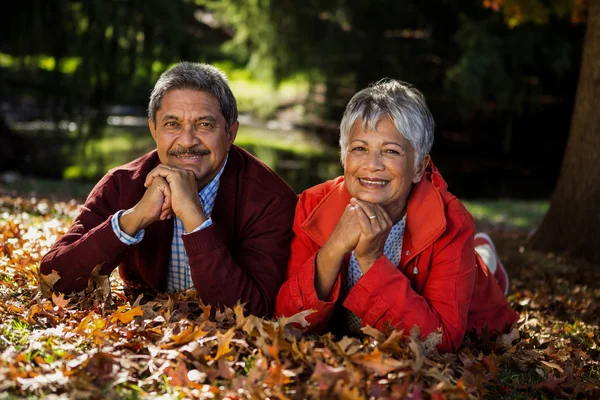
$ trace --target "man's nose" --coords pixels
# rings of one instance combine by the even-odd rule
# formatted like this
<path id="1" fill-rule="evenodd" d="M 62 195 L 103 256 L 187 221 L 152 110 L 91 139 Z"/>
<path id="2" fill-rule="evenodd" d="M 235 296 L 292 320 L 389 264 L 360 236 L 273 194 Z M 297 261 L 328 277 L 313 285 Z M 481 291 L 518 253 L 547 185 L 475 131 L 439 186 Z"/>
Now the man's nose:
<path id="1" fill-rule="evenodd" d="M 184 125 L 183 129 L 179 138 L 179 144 L 184 147 L 190 147 L 196 144 L 196 133 L 195 126 L 192 124 L 186 124 L 188 125 Z"/>

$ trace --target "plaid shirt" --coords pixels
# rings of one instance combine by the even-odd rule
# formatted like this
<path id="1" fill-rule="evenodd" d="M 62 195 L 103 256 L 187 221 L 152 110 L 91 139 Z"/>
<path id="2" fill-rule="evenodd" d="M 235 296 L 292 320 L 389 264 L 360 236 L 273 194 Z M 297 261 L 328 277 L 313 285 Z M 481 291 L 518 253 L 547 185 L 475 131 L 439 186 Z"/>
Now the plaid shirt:
<path id="1" fill-rule="evenodd" d="M 199 193 L 199 199 L 205 213 L 209 218 L 192 232 L 185 233 L 183 222 L 177 217 L 174 217 L 174 227 L 168 275 L 167 280 L 167 292 L 173 292 L 183 290 L 193 286 L 189 264 L 187 255 L 185 251 L 182 235 L 192 233 L 204 229 L 212 224 L 211 214 L 214 206 L 216 196 L 220 182 L 220 178 L 227 163 L 227 158 L 222 168 L 212 181 L 207 184 Z M 118 220 L 121 215 L 125 210 L 121 210 L 115 213 L 111 221 L 113 230 L 118 238 L 124 243 L 130 245 L 134 245 L 142 241 L 144 234 L 144 230 L 141 230 L 134 238 L 121 231 Z"/>

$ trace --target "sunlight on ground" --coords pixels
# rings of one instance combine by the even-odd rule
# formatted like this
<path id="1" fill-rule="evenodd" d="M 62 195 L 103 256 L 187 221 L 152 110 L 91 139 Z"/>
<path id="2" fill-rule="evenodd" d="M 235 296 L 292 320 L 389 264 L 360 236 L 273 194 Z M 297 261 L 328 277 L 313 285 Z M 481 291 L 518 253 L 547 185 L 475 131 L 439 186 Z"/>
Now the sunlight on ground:
<path id="1" fill-rule="evenodd" d="M 467 209 L 473 216 L 477 222 L 481 222 L 515 228 L 529 228 L 538 226 L 549 207 L 549 202 L 545 200 L 533 200 L 529 201 L 523 200 L 517 200 L 503 199 L 501 200 L 475 200 L 463 201 Z"/>

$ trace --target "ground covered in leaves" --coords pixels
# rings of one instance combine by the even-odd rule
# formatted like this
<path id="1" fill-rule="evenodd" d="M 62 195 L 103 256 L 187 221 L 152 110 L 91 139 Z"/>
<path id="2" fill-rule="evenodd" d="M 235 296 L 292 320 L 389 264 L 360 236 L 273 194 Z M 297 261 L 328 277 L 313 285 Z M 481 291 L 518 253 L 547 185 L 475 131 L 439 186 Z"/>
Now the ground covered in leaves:
<path id="1" fill-rule="evenodd" d="M 59 235 L 65 232 L 78 209 L 76 202 L 50 202 L 46 200 L 3 196 L 0 203 L 0 398 L 225 398 L 234 399 L 267 398 L 417 399 L 520 398 L 600 398 L 600 267 L 524 249 L 525 233 L 497 230 L 492 232 L 511 278 L 509 301 L 522 317 L 510 333 L 497 337 L 467 338 L 457 354 L 440 355 L 430 347 L 437 340 L 435 333 L 422 343 L 416 330 L 387 334 L 366 328 L 363 338 L 301 336 L 290 322 L 304 322 L 304 315 L 272 321 L 245 315 L 241 306 L 213 313 L 190 292 L 171 295 L 143 304 L 124 295 L 118 279 L 96 277 L 90 282 L 97 290 L 68 297 L 53 295 L 49 289 L 57 276 L 38 278 L 39 260 Z"/>

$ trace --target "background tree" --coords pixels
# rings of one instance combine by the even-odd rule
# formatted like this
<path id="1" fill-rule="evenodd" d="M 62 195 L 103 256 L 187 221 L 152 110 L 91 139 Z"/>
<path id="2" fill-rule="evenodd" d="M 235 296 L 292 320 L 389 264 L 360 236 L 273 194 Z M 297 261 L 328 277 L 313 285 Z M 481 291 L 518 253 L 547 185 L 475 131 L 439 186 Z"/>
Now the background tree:
<path id="1" fill-rule="evenodd" d="M 585 38 L 581 69 L 569 136 L 557 184 L 552 197 L 550 208 L 542 223 L 530 241 L 532 248 L 543 251 L 564 252 L 594 261 L 600 261 L 600 246 L 598 246 L 600 234 L 600 186 L 598 178 L 600 174 L 600 98 L 600 10 L 600 2 L 591 0 L 587 14 L 587 30 Z M 487 6 L 497 8 L 503 7 L 507 22 L 516 25 L 531 20 L 537 23 L 546 23 L 553 14 L 560 17 L 569 16 L 573 23 L 584 22 L 586 1 L 554 1 L 550 7 L 540 2 L 514 1 L 505 1 L 487 2 Z"/>

